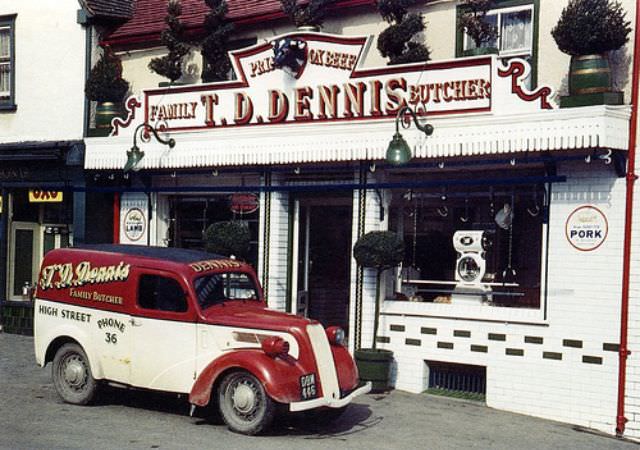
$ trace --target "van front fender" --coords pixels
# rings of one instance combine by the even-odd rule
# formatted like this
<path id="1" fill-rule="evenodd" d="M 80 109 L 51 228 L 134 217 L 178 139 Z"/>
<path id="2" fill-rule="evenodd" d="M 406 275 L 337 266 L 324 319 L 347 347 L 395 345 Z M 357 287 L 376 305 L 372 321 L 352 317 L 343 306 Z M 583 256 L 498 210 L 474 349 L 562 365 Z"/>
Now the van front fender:
<path id="1" fill-rule="evenodd" d="M 224 373 L 235 370 L 244 370 L 249 372 L 259 379 L 263 385 L 267 394 L 274 400 L 281 403 L 289 403 L 301 400 L 301 390 L 299 382 L 301 376 L 307 374 L 297 360 L 289 356 L 279 356 L 275 358 L 266 355 L 262 350 L 248 349 L 228 353 L 212 361 L 199 375 L 191 390 L 189 398 L 190 403 L 197 406 L 206 406 L 210 401 L 213 388 Z"/>

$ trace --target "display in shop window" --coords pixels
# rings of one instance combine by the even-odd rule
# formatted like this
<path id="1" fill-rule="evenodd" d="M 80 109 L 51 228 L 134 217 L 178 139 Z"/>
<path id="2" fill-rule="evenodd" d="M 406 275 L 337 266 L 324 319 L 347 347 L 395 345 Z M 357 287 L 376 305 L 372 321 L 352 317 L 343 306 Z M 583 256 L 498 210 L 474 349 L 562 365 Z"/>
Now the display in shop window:
<path id="1" fill-rule="evenodd" d="M 509 187 L 494 187 L 470 186 L 466 189 L 454 188 L 393 192 L 391 226 L 403 234 L 407 245 L 406 256 L 394 282 L 394 294 L 388 297 L 398 300 L 447 304 L 537 308 L 541 305 L 541 270 L 545 237 L 547 209 L 546 186 L 534 184 Z"/>

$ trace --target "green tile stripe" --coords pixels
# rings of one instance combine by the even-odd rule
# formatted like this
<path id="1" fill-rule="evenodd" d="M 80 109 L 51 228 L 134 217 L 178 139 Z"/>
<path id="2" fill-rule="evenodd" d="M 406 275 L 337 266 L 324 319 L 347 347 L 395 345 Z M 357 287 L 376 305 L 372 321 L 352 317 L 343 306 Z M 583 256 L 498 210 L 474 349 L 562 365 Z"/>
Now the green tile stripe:
<path id="1" fill-rule="evenodd" d="M 476 345 L 472 344 L 469 349 L 473 352 L 478 352 L 487 353 L 488 351 L 488 347 L 483 345 Z"/>
<path id="2" fill-rule="evenodd" d="M 421 334 L 426 334 L 435 335 L 437 334 L 437 330 L 436 328 L 422 327 L 421 330 Z"/>
<path id="3" fill-rule="evenodd" d="M 504 334 L 493 333 L 489 333 L 488 335 L 488 339 L 490 340 L 497 341 L 506 341 L 506 335 Z"/>
<path id="4" fill-rule="evenodd" d="M 603 358 L 594 356 L 583 355 L 582 359 L 583 363 L 594 364 L 596 364 L 601 365 L 603 362 Z"/>
<path id="5" fill-rule="evenodd" d="M 437 344 L 438 349 L 439 348 L 446 349 L 454 349 L 454 344 L 449 342 L 444 342 L 440 341 Z"/>
<path id="6" fill-rule="evenodd" d="M 376 338 L 376 342 L 379 343 L 390 343 L 390 337 L 384 336 L 377 336 Z"/>
<path id="7" fill-rule="evenodd" d="M 613 343 L 603 343 L 603 351 L 619 352 L 619 344 Z"/>
<path id="8" fill-rule="evenodd" d="M 536 344 L 540 345 L 543 344 L 544 340 L 542 337 L 530 336 L 525 336 L 524 341 L 525 343 Z"/>
<path id="9" fill-rule="evenodd" d="M 522 349 L 510 348 L 506 348 L 505 350 L 505 354 L 511 356 L 524 356 L 524 350 Z"/>
<path id="10" fill-rule="evenodd" d="M 583 346 L 583 341 L 579 340 L 564 339 L 563 342 L 563 346 L 565 347 L 578 348 L 582 348 Z"/>
<path id="11" fill-rule="evenodd" d="M 454 336 L 457 337 L 470 338 L 471 336 L 471 332 L 467 330 L 454 330 Z"/>
<path id="12" fill-rule="evenodd" d="M 546 359 L 558 360 L 562 360 L 562 353 L 554 352 L 543 352 L 543 358 Z"/>
<path id="13" fill-rule="evenodd" d="M 406 331 L 404 330 L 406 329 L 404 325 L 400 325 L 392 324 L 390 326 L 390 331 L 402 332 Z"/>
<path id="14" fill-rule="evenodd" d="M 413 339 L 409 338 L 405 339 L 405 345 L 417 346 L 420 346 L 421 344 L 421 340 L 417 339 Z"/>

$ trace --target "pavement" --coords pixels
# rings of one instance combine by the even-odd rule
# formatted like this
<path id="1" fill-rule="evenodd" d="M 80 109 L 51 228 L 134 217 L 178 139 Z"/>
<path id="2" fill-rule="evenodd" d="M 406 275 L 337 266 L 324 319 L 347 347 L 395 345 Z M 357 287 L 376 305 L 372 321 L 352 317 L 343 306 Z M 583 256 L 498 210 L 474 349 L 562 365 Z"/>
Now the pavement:
<path id="1" fill-rule="evenodd" d="M 206 420 L 201 411 L 191 418 L 187 400 L 173 395 L 112 388 L 106 389 L 96 406 L 84 407 L 65 404 L 59 399 L 51 382 L 51 367 L 40 368 L 34 363 L 33 338 L 0 333 L 0 449 L 185 449 L 216 448 L 239 449 L 334 449 L 338 446 L 347 449 L 559 449 L 638 449 L 636 443 L 576 428 L 569 425 L 491 409 L 480 403 L 421 394 L 417 395 L 394 391 L 384 394 L 370 394 L 356 399 L 337 423 L 324 427 L 308 422 L 301 416 L 279 419 L 273 429 L 265 436 L 249 437 L 232 433 L 218 420 Z"/>

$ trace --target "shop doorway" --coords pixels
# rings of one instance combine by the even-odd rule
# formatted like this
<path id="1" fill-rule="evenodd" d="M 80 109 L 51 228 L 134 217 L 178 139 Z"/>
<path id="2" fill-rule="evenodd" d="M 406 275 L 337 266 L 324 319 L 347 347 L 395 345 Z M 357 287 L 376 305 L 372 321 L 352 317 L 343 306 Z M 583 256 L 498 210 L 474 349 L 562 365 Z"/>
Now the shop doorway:
<path id="1" fill-rule="evenodd" d="M 324 198 L 298 199 L 295 203 L 297 223 L 295 234 L 295 256 L 297 276 L 294 288 L 295 305 L 297 313 L 319 321 L 325 326 L 339 325 L 348 333 L 352 220 L 352 206 L 351 197 L 328 199 Z"/>
<path id="2" fill-rule="evenodd" d="M 28 300 L 31 290 L 37 281 L 40 264 L 44 255 L 51 249 L 70 246 L 72 242 L 72 235 L 71 214 L 72 202 L 66 199 L 59 203 L 33 203 L 29 201 L 27 190 L 16 190 L 9 197 L 9 234 L 7 260 L 7 299 L 11 301 L 21 301 Z"/>

